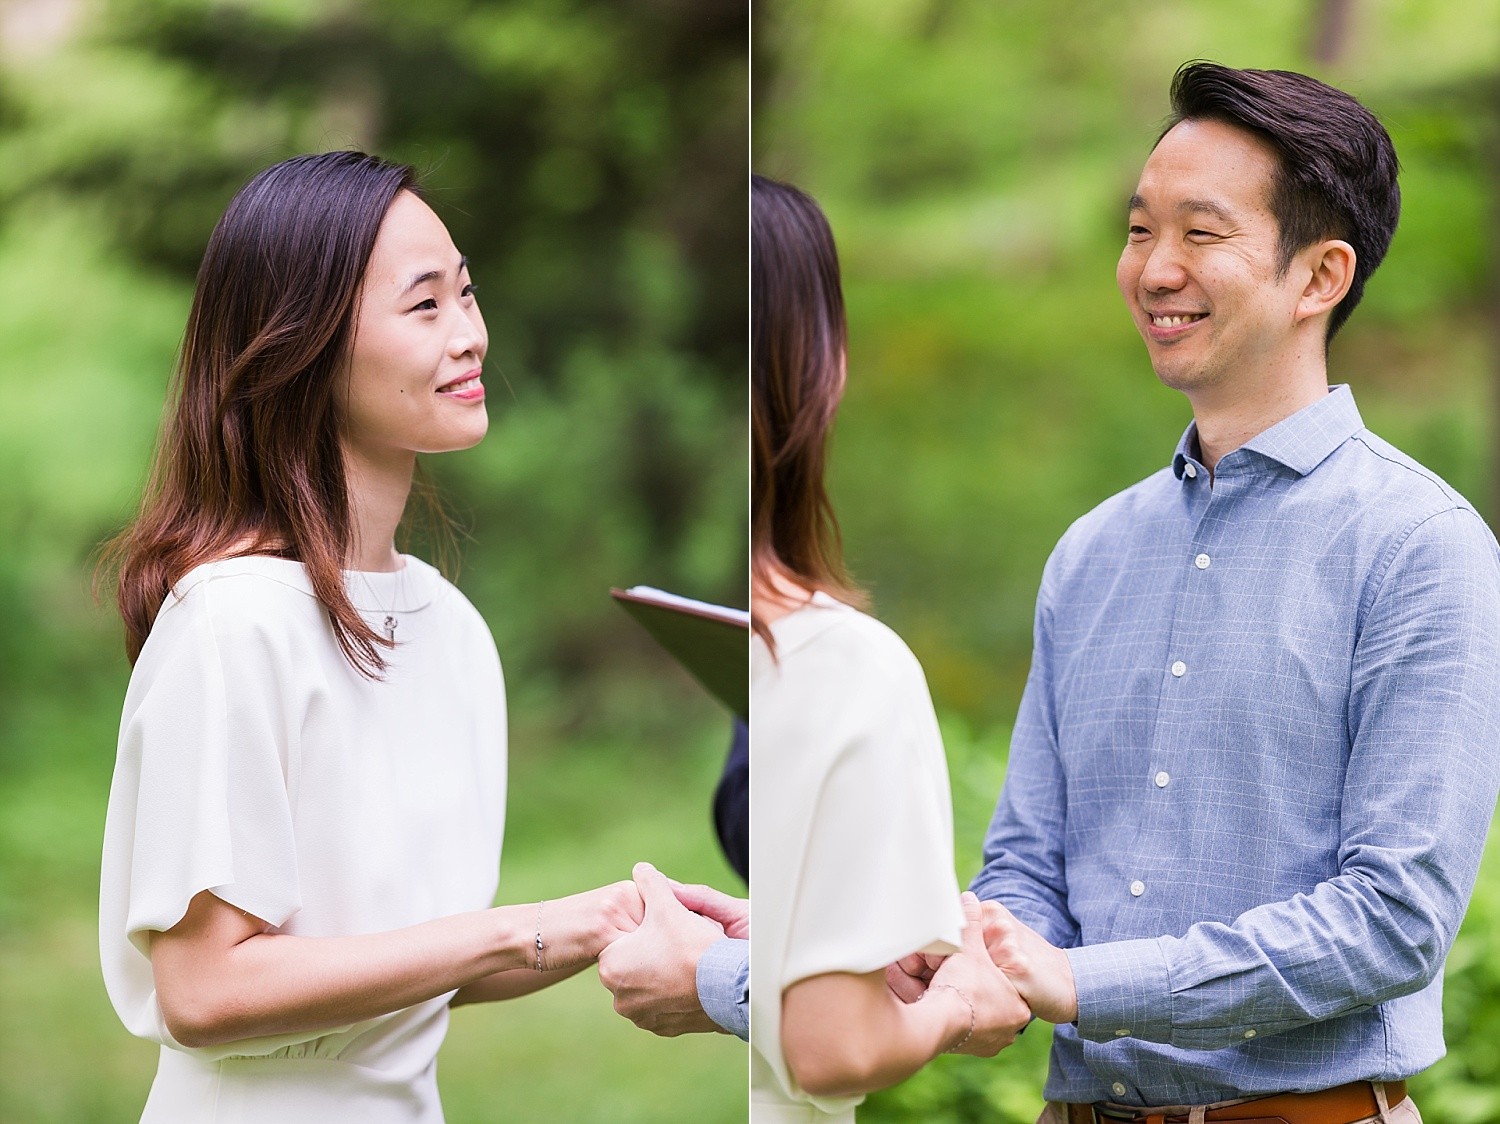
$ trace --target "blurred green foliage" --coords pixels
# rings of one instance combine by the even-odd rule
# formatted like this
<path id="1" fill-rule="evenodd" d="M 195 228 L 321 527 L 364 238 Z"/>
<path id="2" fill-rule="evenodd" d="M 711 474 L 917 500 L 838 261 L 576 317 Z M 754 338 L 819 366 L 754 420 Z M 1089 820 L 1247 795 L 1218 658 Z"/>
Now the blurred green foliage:
<path id="1" fill-rule="evenodd" d="M 143 1102 L 155 1051 L 123 1033 L 102 994 L 93 933 L 99 844 L 126 668 L 118 622 L 89 595 L 93 549 L 128 519 L 139 496 L 199 258 L 213 224 L 237 188 L 263 166 L 299 152 L 355 146 L 419 166 L 432 203 L 469 257 L 490 331 L 490 436 L 478 449 L 427 465 L 467 532 L 459 583 L 489 621 L 508 671 L 513 782 L 501 900 L 553 896 L 623 876 L 642 857 L 675 875 L 736 888 L 713 843 L 707 803 L 728 738 L 728 720 L 607 597 L 607 587 L 644 582 L 731 604 L 745 604 L 746 13 L 742 1 L 676 0 L 621 6 L 602 0 L 367 0 L 26 0 L 0 8 L 0 650 L 0 1120 L 77 1122 L 130 1120 Z M 451 1120 L 662 1120 L 691 1096 L 702 1120 L 743 1119 L 745 1048 L 721 1036 L 664 1042 L 619 1020 L 599 986 L 582 978 L 512 1006 L 460 1011 L 440 1068 Z"/>
<path id="2" fill-rule="evenodd" d="M 1158 384 L 1113 283 L 1128 195 L 1168 109 L 1167 88 L 1175 67 L 1192 58 L 1308 72 L 1359 95 L 1388 125 L 1403 163 L 1404 216 L 1391 251 L 1331 353 L 1332 380 L 1351 383 L 1369 427 L 1442 474 L 1493 520 L 1500 512 L 1493 483 L 1500 195 L 1500 2 L 1453 5 L 1431 0 L 1272 0 L 1256 5 L 1180 0 L 1010 0 L 833 0 L 816 6 L 769 0 L 756 6 L 752 167 L 807 189 L 823 204 L 840 245 L 850 324 L 849 381 L 831 456 L 832 491 L 854 573 L 873 591 L 875 611 L 905 637 L 924 664 L 944 726 L 954 779 L 959 877 L 973 875 L 1030 654 L 1032 605 L 1045 557 L 1066 526 L 1098 502 L 1165 465 L 1191 413 L 1184 398 Z M 1466 1124 L 1500 1120 L 1500 970 L 1491 954 L 1500 906 L 1500 870 L 1492 854 L 1448 970 L 1448 1057 L 1417 1084 L 1428 1122 Z M 943 1058 L 905 1085 L 868 1099 L 864 1120 L 1033 1121 L 1039 1108 L 1046 1038 L 1040 1027 L 995 1063 Z"/>

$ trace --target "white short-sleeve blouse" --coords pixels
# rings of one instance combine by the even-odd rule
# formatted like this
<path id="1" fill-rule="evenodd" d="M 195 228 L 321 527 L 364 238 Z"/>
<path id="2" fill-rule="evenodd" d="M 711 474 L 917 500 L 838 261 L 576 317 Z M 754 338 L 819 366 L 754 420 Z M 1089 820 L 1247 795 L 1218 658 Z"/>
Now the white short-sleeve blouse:
<path id="1" fill-rule="evenodd" d="M 781 1055 L 781 993 L 798 980 L 830 972 L 869 973 L 915 951 L 956 952 L 961 940 L 963 917 L 954 867 L 951 797 L 941 738 L 921 667 L 901 639 L 880 622 L 819 593 L 810 604 L 772 623 L 776 659 L 758 637 L 752 642 L 751 891 L 754 911 L 751 974 L 752 1060 L 751 1116 L 755 1124 L 850 1119 L 860 1098 L 814 1098 L 797 1087 Z"/>
<path id="2" fill-rule="evenodd" d="M 397 644 L 384 679 L 365 679 L 349 664 L 299 562 L 249 556 L 200 566 L 182 579 L 163 604 L 128 685 L 106 824 L 101 881 L 100 936 L 103 972 L 109 996 L 127 1029 L 164 1047 L 142 1121 L 232 1124 L 359 1120 L 364 1124 L 441 1121 L 434 1060 L 446 1028 L 449 995 L 350 1026 L 189 1050 L 171 1040 L 157 1003 L 149 957 L 150 934 L 176 925 L 194 895 L 205 889 L 287 934 L 316 937 L 385 931 L 491 905 L 497 887 L 506 781 L 505 702 L 499 661 L 488 628 L 471 604 L 432 568 L 413 557 L 396 573 L 348 573 L 345 580 L 353 603 L 378 631 L 393 625 Z"/>

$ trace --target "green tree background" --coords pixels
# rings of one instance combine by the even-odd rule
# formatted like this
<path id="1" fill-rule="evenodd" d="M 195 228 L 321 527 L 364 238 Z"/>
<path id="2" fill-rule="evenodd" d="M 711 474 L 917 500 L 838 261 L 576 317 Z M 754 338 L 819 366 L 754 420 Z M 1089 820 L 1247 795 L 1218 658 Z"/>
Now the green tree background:
<path id="1" fill-rule="evenodd" d="M 471 261 L 490 332 L 490 436 L 478 449 L 428 464 L 468 532 L 459 583 L 489 621 L 506 665 L 511 715 L 511 794 L 500 900 L 536 900 L 624 877 L 639 858 L 683 878 L 738 888 L 714 846 L 707 804 L 728 739 L 728 719 L 608 600 L 608 586 L 647 583 L 730 604 L 745 605 L 746 7 L 742 0 L 665 0 L 620 6 L 604 0 L 239 0 L 14 0 L 0 8 L 0 866 L 0 1120 L 77 1124 L 135 1119 L 154 1069 L 155 1047 L 128 1038 L 109 1008 L 98 973 L 95 928 L 98 856 L 120 704 L 128 674 L 117 620 L 89 594 L 93 549 L 128 518 L 139 495 L 199 257 L 211 227 L 235 190 L 259 168 L 294 153 L 355 145 L 424 168 L 431 199 Z M 661 1041 L 619 1019 L 590 973 L 530 999 L 458 1012 L 438 1069 L 450 1120 L 663 1120 L 743 1120 L 745 1047 L 720 1035 Z"/>
<path id="2" fill-rule="evenodd" d="M 823 203 L 840 244 L 850 321 L 849 383 L 832 452 L 832 487 L 854 573 L 873 590 L 875 610 L 906 638 L 926 668 L 945 733 L 954 787 L 959 878 L 971 877 L 1002 775 L 1010 728 L 1029 660 L 1033 601 L 1046 553 L 1069 523 L 1104 498 L 1164 465 L 1191 413 L 1184 398 L 1158 385 L 1113 283 L 1129 192 L 1163 118 L 1171 73 L 1187 59 L 1308 71 L 1361 97 L 1385 120 L 1403 161 L 1404 216 L 1392 250 L 1330 358 L 1334 382 L 1351 382 L 1368 425 L 1446 477 L 1493 520 L 1500 512 L 1493 447 L 1500 301 L 1496 280 L 1500 227 L 1500 6 L 1493 0 L 1454 5 L 1427 0 L 1268 0 L 1264 3 L 1109 0 L 833 0 L 817 5 L 771 0 L 755 6 L 753 168 L 804 187 Z M 1425 1117 L 1436 1124 L 1500 1121 L 1500 973 L 1491 954 L 1500 920 L 1500 862 L 1492 847 L 1475 900 L 1447 967 L 1447 1056 L 1415 1085 Z M 1036 1030 L 996 1062 L 945 1057 L 905 1084 L 867 1100 L 862 1120 L 1034 1121 L 1039 1105 L 1049 1036 Z"/>

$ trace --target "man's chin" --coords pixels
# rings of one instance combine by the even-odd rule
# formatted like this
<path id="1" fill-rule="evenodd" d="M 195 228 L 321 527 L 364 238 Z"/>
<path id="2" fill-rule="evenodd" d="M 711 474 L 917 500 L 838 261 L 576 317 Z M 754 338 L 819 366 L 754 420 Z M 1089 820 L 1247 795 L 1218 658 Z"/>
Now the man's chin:
<path id="1" fill-rule="evenodd" d="M 1168 388 L 1182 392 L 1187 392 L 1197 388 L 1200 384 L 1199 374 L 1196 370 L 1185 369 L 1179 365 L 1173 364 L 1162 364 L 1154 366 L 1154 370 L 1160 382 Z"/>
<path id="2" fill-rule="evenodd" d="M 1154 354 L 1151 357 L 1154 372 L 1161 383 L 1170 389 L 1186 393 L 1203 390 L 1213 382 L 1213 373 L 1195 364 L 1183 361 L 1177 357 L 1171 357 Z"/>

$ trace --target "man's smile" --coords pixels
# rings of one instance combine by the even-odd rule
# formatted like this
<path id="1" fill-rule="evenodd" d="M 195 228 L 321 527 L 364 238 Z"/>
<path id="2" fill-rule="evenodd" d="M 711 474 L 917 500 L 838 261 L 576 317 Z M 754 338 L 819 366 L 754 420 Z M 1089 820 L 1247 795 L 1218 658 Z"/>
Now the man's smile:
<path id="1" fill-rule="evenodd" d="M 1208 318 L 1209 313 L 1177 310 L 1165 311 L 1142 310 L 1147 319 L 1143 333 L 1150 343 L 1167 344 L 1173 343 L 1191 333 L 1197 325 Z"/>
<path id="2" fill-rule="evenodd" d="M 1208 314 L 1204 313 L 1166 314 L 1147 313 L 1154 327 L 1163 328 L 1176 327 L 1192 323 L 1205 318 Z"/>

